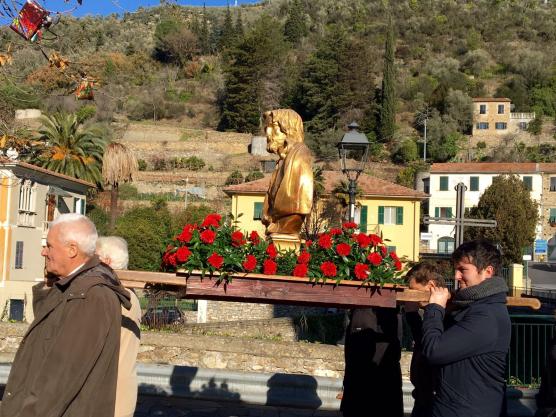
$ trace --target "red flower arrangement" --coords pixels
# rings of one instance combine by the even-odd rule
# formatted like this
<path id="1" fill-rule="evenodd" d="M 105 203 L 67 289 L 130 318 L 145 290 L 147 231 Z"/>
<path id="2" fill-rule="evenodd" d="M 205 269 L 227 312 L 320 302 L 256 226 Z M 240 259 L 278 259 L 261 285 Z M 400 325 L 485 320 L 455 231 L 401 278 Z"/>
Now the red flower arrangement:
<path id="1" fill-rule="evenodd" d="M 310 281 L 341 280 L 356 280 L 371 284 L 401 283 L 402 262 L 395 252 L 389 252 L 381 236 L 374 234 L 357 233 L 357 225 L 353 223 L 344 223 L 341 229 L 337 228 L 319 235 L 315 243 L 309 240 L 304 243 L 298 253 L 291 251 L 280 251 L 273 243 L 265 241 L 255 232 L 246 234 L 234 228 L 232 219 L 223 220 L 221 216 L 214 214 L 209 214 L 200 225 L 194 224 L 186 224 L 162 256 L 162 269 L 169 271 L 180 269 L 191 271 L 198 270 L 204 274 L 218 272 L 220 276 L 228 279 L 227 274 L 236 272 L 259 273 L 270 275 L 291 275 L 297 277 L 307 277 Z"/>

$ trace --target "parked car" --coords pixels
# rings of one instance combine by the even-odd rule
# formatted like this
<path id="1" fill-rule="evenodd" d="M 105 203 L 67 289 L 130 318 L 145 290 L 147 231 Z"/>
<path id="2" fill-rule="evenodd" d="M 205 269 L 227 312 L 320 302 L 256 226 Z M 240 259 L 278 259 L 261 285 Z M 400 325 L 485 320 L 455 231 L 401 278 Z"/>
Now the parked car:
<path id="1" fill-rule="evenodd" d="M 157 327 L 161 326 L 181 324 L 185 322 L 185 317 L 182 311 L 177 307 L 152 307 L 147 309 L 146 313 L 142 316 L 142 324 L 151 327 Z"/>

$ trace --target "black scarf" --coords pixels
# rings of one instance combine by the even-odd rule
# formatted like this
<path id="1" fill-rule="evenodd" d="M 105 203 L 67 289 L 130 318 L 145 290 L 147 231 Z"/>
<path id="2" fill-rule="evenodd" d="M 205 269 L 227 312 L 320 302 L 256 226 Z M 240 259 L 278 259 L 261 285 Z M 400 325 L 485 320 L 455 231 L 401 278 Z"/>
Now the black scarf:
<path id="1" fill-rule="evenodd" d="M 457 307 L 455 308 L 463 308 L 476 301 L 499 293 L 508 293 L 508 287 L 503 277 L 494 276 L 485 280 L 479 284 L 458 290 L 453 297 L 451 303 Z"/>

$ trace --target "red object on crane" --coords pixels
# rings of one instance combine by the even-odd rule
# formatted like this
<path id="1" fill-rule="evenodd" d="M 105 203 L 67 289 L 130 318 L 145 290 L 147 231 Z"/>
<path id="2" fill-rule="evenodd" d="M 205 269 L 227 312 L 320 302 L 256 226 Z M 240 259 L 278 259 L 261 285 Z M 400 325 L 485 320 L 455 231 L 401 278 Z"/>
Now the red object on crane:
<path id="1" fill-rule="evenodd" d="M 36 2 L 32 0 L 27 0 L 23 6 L 17 17 L 15 17 L 10 27 L 14 31 L 27 40 L 32 40 L 38 33 L 40 39 L 40 30 L 50 13 Z"/>

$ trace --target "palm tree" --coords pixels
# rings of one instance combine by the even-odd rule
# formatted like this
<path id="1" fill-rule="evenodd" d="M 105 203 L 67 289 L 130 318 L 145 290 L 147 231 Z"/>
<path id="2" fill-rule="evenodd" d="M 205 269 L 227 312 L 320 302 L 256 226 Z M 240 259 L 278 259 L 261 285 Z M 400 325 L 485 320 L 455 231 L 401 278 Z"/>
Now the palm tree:
<path id="1" fill-rule="evenodd" d="M 105 186 L 110 186 L 111 190 L 110 221 L 110 232 L 114 230 L 117 211 L 117 203 L 119 191 L 119 184 L 132 181 L 134 175 L 138 170 L 137 160 L 131 151 L 121 143 L 113 142 L 108 145 L 105 152 L 102 167 L 102 177 Z"/>
<path id="2" fill-rule="evenodd" d="M 106 140 L 98 130 L 91 128 L 83 128 L 76 115 L 58 112 L 50 116 L 41 117 L 42 126 L 39 130 L 40 139 L 45 142 L 42 151 L 33 163 L 53 171 L 98 184 L 102 181 L 101 172 L 102 157 Z"/>

